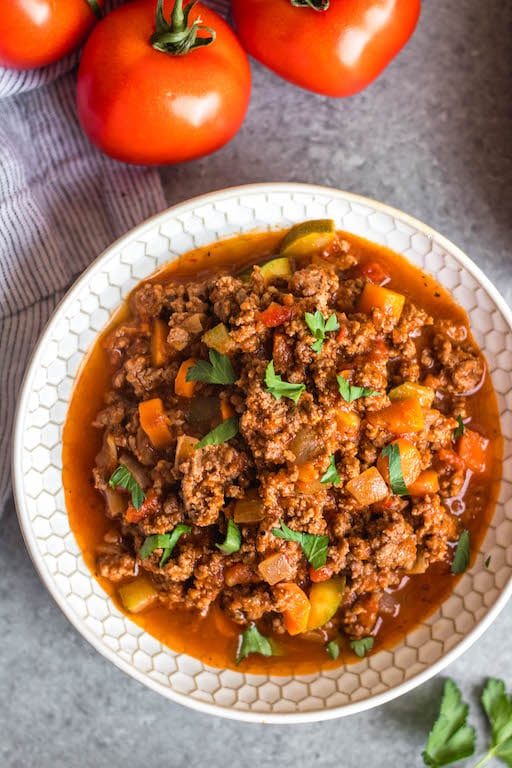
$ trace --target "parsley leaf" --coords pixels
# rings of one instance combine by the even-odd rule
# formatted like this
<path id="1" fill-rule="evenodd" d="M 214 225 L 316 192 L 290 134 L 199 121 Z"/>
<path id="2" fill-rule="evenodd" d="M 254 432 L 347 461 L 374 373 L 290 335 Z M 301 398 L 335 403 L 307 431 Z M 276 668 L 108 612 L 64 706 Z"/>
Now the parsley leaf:
<path id="1" fill-rule="evenodd" d="M 338 658 L 340 651 L 339 645 L 335 640 L 331 640 L 331 641 L 327 643 L 326 648 L 327 652 L 330 656 L 334 660 Z"/>
<path id="2" fill-rule="evenodd" d="M 381 394 L 378 391 L 368 388 L 350 385 L 348 381 L 341 375 L 336 376 L 338 383 L 339 391 L 342 397 L 346 402 L 350 403 L 362 397 Z"/>
<path id="3" fill-rule="evenodd" d="M 296 384 L 282 381 L 281 375 L 276 375 L 275 372 L 273 360 L 271 360 L 266 368 L 265 379 L 267 390 L 270 393 L 278 400 L 282 397 L 286 397 L 292 400 L 296 404 L 301 395 L 305 391 L 306 387 L 305 384 Z"/>
<path id="4" fill-rule="evenodd" d="M 464 530 L 461 534 L 459 538 L 451 566 L 451 572 L 454 574 L 459 574 L 465 572 L 469 565 L 470 561 L 470 535 L 468 530 Z"/>
<path id="5" fill-rule="evenodd" d="M 470 756 L 474 753 L 475 745 L 475 732 L 473 727 L 466 725 L 469 708 L 467 704 L 463 702 L 461 692 L 453 681 L 449 679 L 445 683 L 439 715 L 432 728 L 428 737 L 426 748 L 422 754 L 424 764 L 436 768 L 455 762 Z"/>
<path id="6" fill-rule="evenodd" d="M 453 432 L 453 439 L 456 440 L 461 437 L 465 434 L 467 430 L 462 418 L 461 414 L 458 414 L 457 419 L 458 425 Z"/>
<path id="7" fill-rule="evenodd" d="M 186 374 L 186 381 L 197 381 L 215 384 L 234 384 L 236 380 L 236 376 L 228 357 L 220 353 L 214 349 L 210 349 L 209 354 L 210 362 L 202 360 L 197 361 L 193 366 L 189 368 Z"/>
<path id="8" fill-rule="evenodd" d="M 505 762 L 508 766 L 512 766 L 512 697 L 506 691 L 504 682 L 490 677 L 482 694 L 482 703 L 490 723 L 492 731 L 492 742 L 489 756 L 496 756 Z"/>
<path id="9" fill-rule="evenodd" d="M 307 312 L 305 314 L 305 320 L 309 329 L 316 340 L 311 347 L 318 354 L 322 348 L 326 333 L 338 330 L 339 328 L 339 324 L 335 313 L 331 314 L 326 322 L 322 313 L 317 310 L 314 314 Z"/>
<path id="10" fill-rule="evenodd" d="M 491 561 L 491 556 L 488 556 L 486 560 L 485 561 L 485 567 L 488 569 L 490 565 Z"/>
<path id="11" fill-rule="evenodd" d="M 129 491 L 132 497 L 132 503 L 135 509 L 139 510 L 146 496 L 140 485 L 127 467 L 121 464 L 113 473 L 109 481 L 109 485 L 114 489 L 121 487 Z"/>
<path id="12" fill-rule="evenodd" d="M 386 446 L 382 451 L 382 456 L 388 458 L 390 485 L 394 494 L 402 496 L 409 495 L 402 473 L 400 455 L 400 449 L 398 443 L 394 443 Z"/>
<path id="13" fill-rule="evenodd" d="M 375 641 L 375 638 L 371 636 L 359 639 L 350 641 L 350 645 L 355 654 L 360 658 L 364 658 L 368 652 L 372 649 Z"/>
<path id="14" fill-rule="evenodd" d="M 316 570 L 325 565 L 327 557 L 328 539 L 328 535 L 318 535 L 295 531 L 286 526 L 281 520 L 281 529 L 277 528 L 272 529 L 273 536 L 287 540 L 294 541 L 299 543 L 308 561 L 312 566 Z"/>
<path id="15" fill-rule="evenodd" d="M 228 519 L 227 530 L 225 540 L 223 544 L 216 544 L 216 547 L 225 554 L 229 555 L 239 551 L 241 544 L 241 536 L 240 531 L 236 523 L 232 519 Z"/>
<path id="16" fill-rule="evenodd" d="M 205 435 L 194 447 L 195 450 L 211 445 L 218 445 L 231 439 L 238 433 L 239 429 L 238 417 L 230 417 Z"/>
<path id="17" fill-rule="evenodd" d="M 253 623 L 240 637 L 236 661 L 236 666 L 251 653 L 257 653 L 264 656 L 273 656 L 272 647 L 268 638 L 260 634 L 256 626 Z"/>
<path id="18" fill-rule="evenodd" d="M 156 549 L 162 549 L 163 551 L 159 564 L 161 568 L 169 559 L 173 550 L 181 536 L 186 533 L 190 533 L 192 529 L 189 525 L 178 524 L 171 533 L 150 535 L 146 538 L 139 551 L 139 557 L 143 560 L 150 556 Z"/>
<path id="19" fill-rule="evenodd" d="M 324 484 L 332 483 L 336 487 L 340 485 L 341 481 L 338 473 L 336 468 L 334 456 L 332 455 L 329 460 L 329 466 L 327 470 L 320 480 L 321 483 Z"/>

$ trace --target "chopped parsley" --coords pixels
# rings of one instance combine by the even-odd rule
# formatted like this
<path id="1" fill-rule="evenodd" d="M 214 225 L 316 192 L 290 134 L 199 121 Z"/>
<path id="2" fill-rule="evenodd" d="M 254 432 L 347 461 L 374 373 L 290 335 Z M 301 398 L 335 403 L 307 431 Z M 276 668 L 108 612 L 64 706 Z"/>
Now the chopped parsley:
<path id="1" fill-rule="evenodd" d="M 253 623 L 248 629 L 243 632 L 239 639 L 239 645 L 236 660 L 236 666 L 251 653 L 257 653 L 264 656 L 272 656 L 273 654 L 271 643 L 268 638 L 262 635 Z"/>
<path id="2" fill-rule="evenodd" d="M 348 381 L 341 375 L 336 376 L 340 393 L 343 399 L 348 403 L 350 403 L 362 397 L 371 396 L 380 394 L 378 391 L 368 388 L 350 385 Z"/>
<path id="3" fill-rule="evenodd" d="M 375 641 L 375 637 L 369 636 L 367 637 L 350 641 L 350 645 L 355 654 L 360 658 L 364 658 L 368 652 L 372 649 Z"/>
<path id="4" fill-rule="evenodd" d="M 196 450 L 212 445 L 218 445 L 229 440 L 239 433 L 239 426 L 238 417 L 230 417 L 205 435 L 193 448 Z"/>
<path id="5" fill-rule="evenodd" d="M 188 370 L 186 374 L 186 382 L 197 381 L 215 384 L 223 384 L 227 385 L 235 383 L 236 377 L 229 358 L 214 349 L 210 349 L 209 354 L 210 362 L 203 360 L 199 360 L 192 366 Z"/>
<path id="6" fill-rule="evenodd" d="M 327 484 L 332 483 L 336 487 L 340 485 L 341 481 L 340 477 L 337 471 L 334 456 L 332 455 L 329 460 L 329 466 L 324 475 L 321 477 L 320 482 L 323 484 Z"/>
<path id="7" fill-rule="evenodd" d="M 138 511 L 142 505 L 146 497 L 145 493 L 129 469 L 125 465 L 120 465 L 113 473 L 109 481 L 109 485 L 114 489 L 121 487 L 125 489 L 131 493 L 133 506 Z"/>
<path id="8" fill-rule="evenodd" d="M 340 329 L 336 314 L 332 313 L 326 321 L 322 313 L 317 310 L 314 314 L 307 312 L 305 314 L 305 320 L 309 329 L 316 340 L 311 346 L 312 350 L 318 353 L 320 352 L 327 332 L 332 332 Z"/>
<path id="9" fill-rule="evenodd" d="M 304 554 L 315 571 L 326 564 L 328 543 L 328 535 L 318 535 L 294 531 L 287 526 L 281 520 L 281 528 L 273 528 L 272 533 L 276 537 L 291 541 L 295 541 L 300 544 Z"/>
<path id="10" fill-rule="evenodd" d="M 186 533 L 190 533 L 192 529 L 189 525 L 178 524 L 171 533 L 150 535 L 146 538 L 139 551 L 139 557 L 143 560 L 150 556 L 156 549 L 162 549 L 163 551 L 159 564 L 161 568 L 169 559 L 173 550 L 181 536 Z"/>
<path id="11" fill-rule="evenodd" d="M 408 495 L 408 491 L 402 473 L 400 455 L 400 449 L 398 443 L 393 443 L 385 447 L 382 451 L 382 456 L 388 458 L 390 484 L 393 494 L 402 496 Z"/>
<path id="12" fill-rule="evenodd" d="M 223 544 L 216 544 L 216 547 L 225 554 L 229 555 L 239 551 L 241 544 L 241 533 L 236 523 L 232 519 L 228 519 L 227 530 L 225 540 Z"/>
<path id="13" fill-rule="evenodd" d="M 330 657 L 335 660 L 339 657 L 340 650 L 338 642 L 334 640 L 332 640 L 326 644 L 326 650 Z"/>
<path id="14" fill-rule="evenodd" d="M 457 419 L 458 425 L 453 432 L 453 439 L 456 440 L 463 436 L 467 432 L 466 427 L 463 421 L 461 414 L 458 414 Z"/>
<path id="15" fill-rule="evenodd" d="M 485 561 L 485 567 L 488 569 L 490 565 L 491 561 L 491 556 L 488 556 L 486 560 Z"/>
<path id="16" fill-rule="evenodd" d="M 275 372 L 273 360 L 271 360 L 266 368 L 265 379 L 267 390 L 270 393 L 278 400 L 282 397 L 290 398 L 296 404 L 301 395 L 305 391 L 306 387 L 305 384 L 298 384 L 286 382 L 283 381 L 280 375 L 276 375 Z"/>
<path id="17" fill-rule="evenodd" d="M 461 693 L 453 680 L 449 679 L 445 682 L 439 715 L 430 732 L 425 749 L 422 755 L 424 764 L 436 768 L 450 764 L 471 756 L 475 749 L 475 731 L 473 727 L 466 724 L 469 710 L 468 704 L 463 701 Z"/>
<path id="18" fill-rule="evenodd" d="M 470 562 L 470 535 L 468 530 L 464 530 L 461 534 L 459 538 L 451 566 L 451 572 L 454 574 L 460 574 L 466 571 Z"/>

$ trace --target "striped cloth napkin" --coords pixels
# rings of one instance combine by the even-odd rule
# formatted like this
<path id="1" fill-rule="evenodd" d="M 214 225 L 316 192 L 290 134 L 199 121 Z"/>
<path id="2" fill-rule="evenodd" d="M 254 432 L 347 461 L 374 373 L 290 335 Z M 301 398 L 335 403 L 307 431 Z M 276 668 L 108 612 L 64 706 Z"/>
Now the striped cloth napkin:
<path id="1" fill-rule="evenodd" d="M 124 165 L 105 157 L 88 142 L 78 125 L 75 109 L 75 70 L 79 55 L 74 55 L 50 67 L 28 72 L 16 72 L 0 68 L 0 516 L 10 492 L 10 449 L 15 405 L 25 367 L 39 335 L 56 305 L 74 280 L 100 252 L 129 229 L 165 207 L 166 202 L 158 171 L 154 169 Z M 229 0 L 205 1 L 217 11 L 227 14 Z"/>

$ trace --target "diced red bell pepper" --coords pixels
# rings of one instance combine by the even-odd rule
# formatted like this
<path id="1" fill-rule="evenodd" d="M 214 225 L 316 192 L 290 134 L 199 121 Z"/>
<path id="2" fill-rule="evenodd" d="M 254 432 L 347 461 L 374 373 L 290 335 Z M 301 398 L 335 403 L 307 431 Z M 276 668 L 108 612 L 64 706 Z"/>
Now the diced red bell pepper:
<path id="1" fill-rule="evenodd" d="M 327 566 L 323 566 L 315 570 L 310 564 L 309 566 L 309 574 L 310 578 L 313 583 L 318 583 L 322 582 L 327 581 L 332 577 L 333 573 L 332 569 Z"/>
<path id="2" fill-rule="evenodd" d="M 271 328 L 278 327 L 291 319 L 294 314 L 294 307 L 286 307 L 276 303 L 272 302 L 267 309 L 259 313 L 258 318 L 266 327 Z"/>
<path id="3" fill-rule="evenodd" d="M 378 262 L 369 262 L 369 263 L 358 265 L 356 269 L 357 274 L 365 278 L 369 282 L 381 286 L 387 283 L 390 279 L 389 275 Z"/>

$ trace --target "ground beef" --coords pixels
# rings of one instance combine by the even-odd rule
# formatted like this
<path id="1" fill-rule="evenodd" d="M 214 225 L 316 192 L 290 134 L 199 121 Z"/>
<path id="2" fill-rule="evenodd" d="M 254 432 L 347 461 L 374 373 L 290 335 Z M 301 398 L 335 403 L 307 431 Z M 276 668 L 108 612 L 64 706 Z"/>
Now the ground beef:
<path id="1" fill-rule="evenodd" d="M 98 573 L 116 583 L 132 577 L 138 568 L 153 579 L 163 604 L 206 613 L 214 602 L 240 626 L 255 621 L 279 634 L 285 631 L 291 591 L 278 578 L 275 582 L 265 569 L 269 562 L 279 562 L 287 579 L 308 594 L 314 574 L 301 543 L 274 535 L 283 523 L 293 534 L 327 537 L 326 573 L 346 579 L 343 602 L 327 628 L 357 639 L 375 630 L 383 594 L 400 586 L 404 576 L 424 571 L 433 563 L 446 561 L 461 529 L 447 502 L 461 493 L 468 474 L 453 442 L 458 416 L 467 419 L 468 399 L 485 377 L 485 363 L 463 324 L 435 318 L 408 297 L 398 320 L 386 307 L 373 307 L 368 314 L 357 307 L 366 282 L 348 243 L 336 240 L 331 253 L 316 254 L 296 262 L 292 275 L 269 280 L 258 266 L 240 278 L 226 273 L 203 281 L 143 283 L 131 296 L 132 318 L 112 331 L 104 342 L 112 372 L 112 387 L 93 423 L 105 437 L 94 471 L 95 486 L 105 495 L 120 529 L 120 540 L 98 556 Z M 378 501 L 366 503 L 351 492 L 350 483 L 375 466 L 383 449 L 401 435 L 419 452 L 421 469 L 435 471 L 440 486 L 435 492 L 409 497 L 394 495 L 390 487 Z M 191 358 L 207 361 L 217 354 L 202 342 L 204 333 L 222 325 L 235 383 L 197 382 L 193 398 L 187 398 L 174 386 L 181 364 Z M 395 432 L 377 417 L 393 405 L 393 389 L 404 382 L 430 387 L 432 406 L 423 404 L 423 426 Z M 122 503 L 114 506 L 109 479 L 117 462 L 129 464 L 147 497 L 137 510 L 122 488 Z M 155 446 L 140 424 L 139 403 L 157 398 L 162 402 L 165 443 Z M 140 550 L 149 537 L 173 533 L 183 527 L 170 556 L 161 565 L 163 544 L 143 559 Z M 320 311 L 326 320 L 334 314 L 336 329 L 326 333 L 320 349 L 312 349 L 316 338 L 306 322 L 306 314 Z M 208 432 L 219 429 L 226 419 L 238 419 L 238 435 L 197 450 L 196 443 Z M 265 379 L 272 359 L 275 376 L 306 389 L 295 401 L 268 387 Z M 151 339 L 154 320 L 169 326 L 163 363 L 155 365 Z M 233 518 L 237 520 L 242 542 L 236 551 L 219 550 Z M 277 304 L 283 315 L 277 324 L 264 320 Z M 340 376 L 357 396 L 342 398 Z M 337 481 L 322 479 L 335 468 Z"/>
<path id="2" fill-rule="evenodd" d="M 217 446 L 209 446 L 201 451 L 197 451 L 190 457 L 179 464 L 179 471 L 182 475 L 181 486 L 181 496 L 187 516 L 197 525 L 202 526 L 212 525 L 217 522 L 220 513 L 229 499 L 237 498 L 243 495 L 243 488 L 248 485 L 248 479 L 244 477 L 248 464 L 247 454 L 239 452 L 228 444 L 222 444 Z"/>

